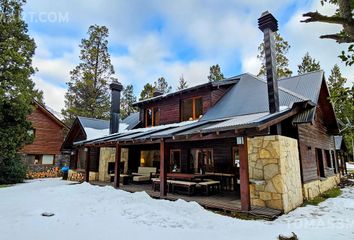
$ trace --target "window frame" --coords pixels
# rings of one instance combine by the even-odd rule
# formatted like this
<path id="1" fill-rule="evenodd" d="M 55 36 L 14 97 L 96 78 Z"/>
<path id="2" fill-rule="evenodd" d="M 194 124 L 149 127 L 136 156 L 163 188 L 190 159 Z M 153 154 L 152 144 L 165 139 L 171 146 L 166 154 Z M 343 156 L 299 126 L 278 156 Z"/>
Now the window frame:
<path id="1" fill-rule="evenodd" d="M 180 120 L 183 121 L 189 121 L 189 119 L 185 120 L 183 119 L 184 109 L 184 101 L 192 100 L 192 120 L 196 120 L 199 119 L 199 116 L 196 116 L 196 99 L 201 99 L 201 110 L 202 114 L 201 114 L 202 116 L 204 112 L 203 109 L 203 97 L 201 96 L 195 96 L 197 97 L 186 98 L 181 100 L 181 104 L 180 109 L 181 109 L 180 114 Z"/>
<path id="2" fill-rule="evenodd" d="M 180 168 L 176 170 L 178 171 L 175 172 L 182 172 L 182 160 L 181 149 L 171 149 L 170 152 L 170 171 L 171 173 L 173 169 L 172 162 L 174 152 L 179 152 L 179 164 Z"/>
<path id="3" fill-rule="evenodd" d="M 211 164 L 205 164 L 204 159 L 201 160 L 202 164 L 202 167 L 205 168 L 205 172 L 215 172 L 215 167 L 214 154 L 214 150 L 212 147 L 200 148 L 196 147 L 198 148 L 191 148 L 190 151 L 190 155 L 192 155 L 192 151 L 196 151 L 195 157 L 199 159 L 193 159 L 193 163 L 192 161 L 193 167 L 195 163 L 194 161 L 197 161 L 197 169 L 200 170 L 201 167 L 199 163 L 200 163 L 200 159 L 198 157 L 198 151 L 202 153 L 202 158 L 204 154 L 203 152 L 205 151 L 209 151 L 211 154 L 210 153 L 211 159 Z M 206 166 L 207 165 L 211 166 L 211 171 L 207 171 Z M 194 166 L 192 169 L 194 173 L 198 173 L 199 171 L 195 171 L 195 170 Z M 191 170 L 190 168 L 189 170 Z"/>
<path id="4" fill-rule="evenodd" d="M 144 115 L 145 127 L 151 127 L 160 125 L 160 111 L 159 107 L 155 106 L 156 107 L 149 107 L 144 109 Z M 148 125 L 148 113 L 149 109 L 151 112 L 151 125 Z M 159 114 L 158 121 L 157 123 L 156 121 L 156 115 Z M 156 113 L 155 111 L 156 109 Z"/>

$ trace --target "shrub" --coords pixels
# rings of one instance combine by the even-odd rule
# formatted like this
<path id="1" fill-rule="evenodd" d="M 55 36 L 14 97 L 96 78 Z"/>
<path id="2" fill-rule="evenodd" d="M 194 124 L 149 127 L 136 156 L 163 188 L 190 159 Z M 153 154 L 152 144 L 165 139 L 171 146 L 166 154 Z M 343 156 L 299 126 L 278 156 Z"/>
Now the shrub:
<path id="1" fill-rule="evenodd" d="M 10 159 L 0 159 L 0 184 L 12 184 L 16 183 L 23 182 L 24 179 L 26 175 L 26 167 L 24 163 L 23 163 L 18 155 L 15 156 L 17 157 Z"/>

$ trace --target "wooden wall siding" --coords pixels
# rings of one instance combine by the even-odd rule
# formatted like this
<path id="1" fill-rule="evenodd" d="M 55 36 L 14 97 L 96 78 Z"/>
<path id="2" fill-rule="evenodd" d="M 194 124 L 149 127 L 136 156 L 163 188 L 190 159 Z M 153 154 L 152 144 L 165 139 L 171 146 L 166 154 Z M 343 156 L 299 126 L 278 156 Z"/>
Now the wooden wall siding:
<path id="1" fill-rule="evenodd" d="M 35 138 L 33 143 L 25 146 L 21 151 L 22 153 L 31 154 L 60 154 L 60 149 L 65 137 L 65 129 L 61 126 L 40 109 L 38 107 L 28 116 L 28 120 L 32 122 L 32 126 L 35 130 Z"/>
<path id="2" fill-rule="evenodd" d="M 203 101 L 203 114 L 221 98 L 227 91 L 230 87 L 223 86 L 217 89 L 212 90 L 208 88 L 201 89 L 197 91 L 186 93 L 182 95 L 178 95 L 156 102 L 145 104 L 140 110 L 140 121 L 145 122 L 144 115 L 144 109 L 154 107 L 158 107 L 160 111 L 160 125 L 180 122 L 180 104 L 181 100 L 190 98 L 195 97 L 201 96 Z M 142 125 L 145 126 L 145 124 Z"/>
<path id="3" fill-rule="evenodd" d="M 325 116 L 322 110 L 317 106 L 315 120 L 313 124 L 300 124 L 298 127 L 299 141 L 299 145 L 301 161 L 302 172 L 303 178 L 303 182 L 307 182 L 313 180 L 319 179 L 318 173 L 318 169 L 316 159 L 316 148 L 324 150 L 330 150 L 334 150 L 334 140 L 333 136 L 328 134 L 327 129 L 325 126 L 324 119 Z M 325 169 L 325 176 L 333 175 L 333 171 Z M 324 151 L 322 152 L 323 158 L 323 163 L 326 167 L 326 162 L 325 155 Z"/>
<path id="4" fill-rule="evenodd" d="M 92 147 L 90 149 L 90 171 L 97 172 L 98 172 L 99 166 L 99 162 L 100 148 Z"/>

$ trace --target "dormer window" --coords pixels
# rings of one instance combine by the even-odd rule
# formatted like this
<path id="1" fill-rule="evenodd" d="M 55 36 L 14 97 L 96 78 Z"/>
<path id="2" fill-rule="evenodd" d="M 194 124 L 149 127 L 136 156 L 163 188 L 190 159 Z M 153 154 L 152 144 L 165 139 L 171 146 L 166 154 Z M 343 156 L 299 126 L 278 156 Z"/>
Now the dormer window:
<path id="1" fill-rule="evenodd" d="M 154 107 L 150 108 L 146 108 L 145 111 L 145 127 L 147 127 L 158 126 L 160 121 L 160 113 L 158 108 L 157 107 Z"/>
<path id="2" fill-rule="evenodd" d="M 193 98 L 185 99 L 181 101 L 181 121 L 195 120 L 201 118 L 203 114 L 203 108 L 202 97 L 195 97 Z"/>

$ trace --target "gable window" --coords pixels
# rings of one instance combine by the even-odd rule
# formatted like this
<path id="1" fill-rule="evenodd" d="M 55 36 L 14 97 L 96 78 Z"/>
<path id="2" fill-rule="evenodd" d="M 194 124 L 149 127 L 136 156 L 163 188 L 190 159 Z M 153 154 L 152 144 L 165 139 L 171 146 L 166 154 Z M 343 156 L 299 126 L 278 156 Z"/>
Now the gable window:
<path id="1" fill-rule="evenodd" d="M 181 121 L 195 120 L 201 118 L 203 114 L 203 110 L 202 97 L 195 97 L 193 98 L 185 99 L 181 101 Z"/>
<path id="2" fill-rule="evenodd" d="M 159 125 L 160 119 L 160 112 L 158 108 L 157 107 L 153 107 L 151 108 L 146 108 L 145 111 L 145 127 L 148 127 L 155 126 Z"/>

